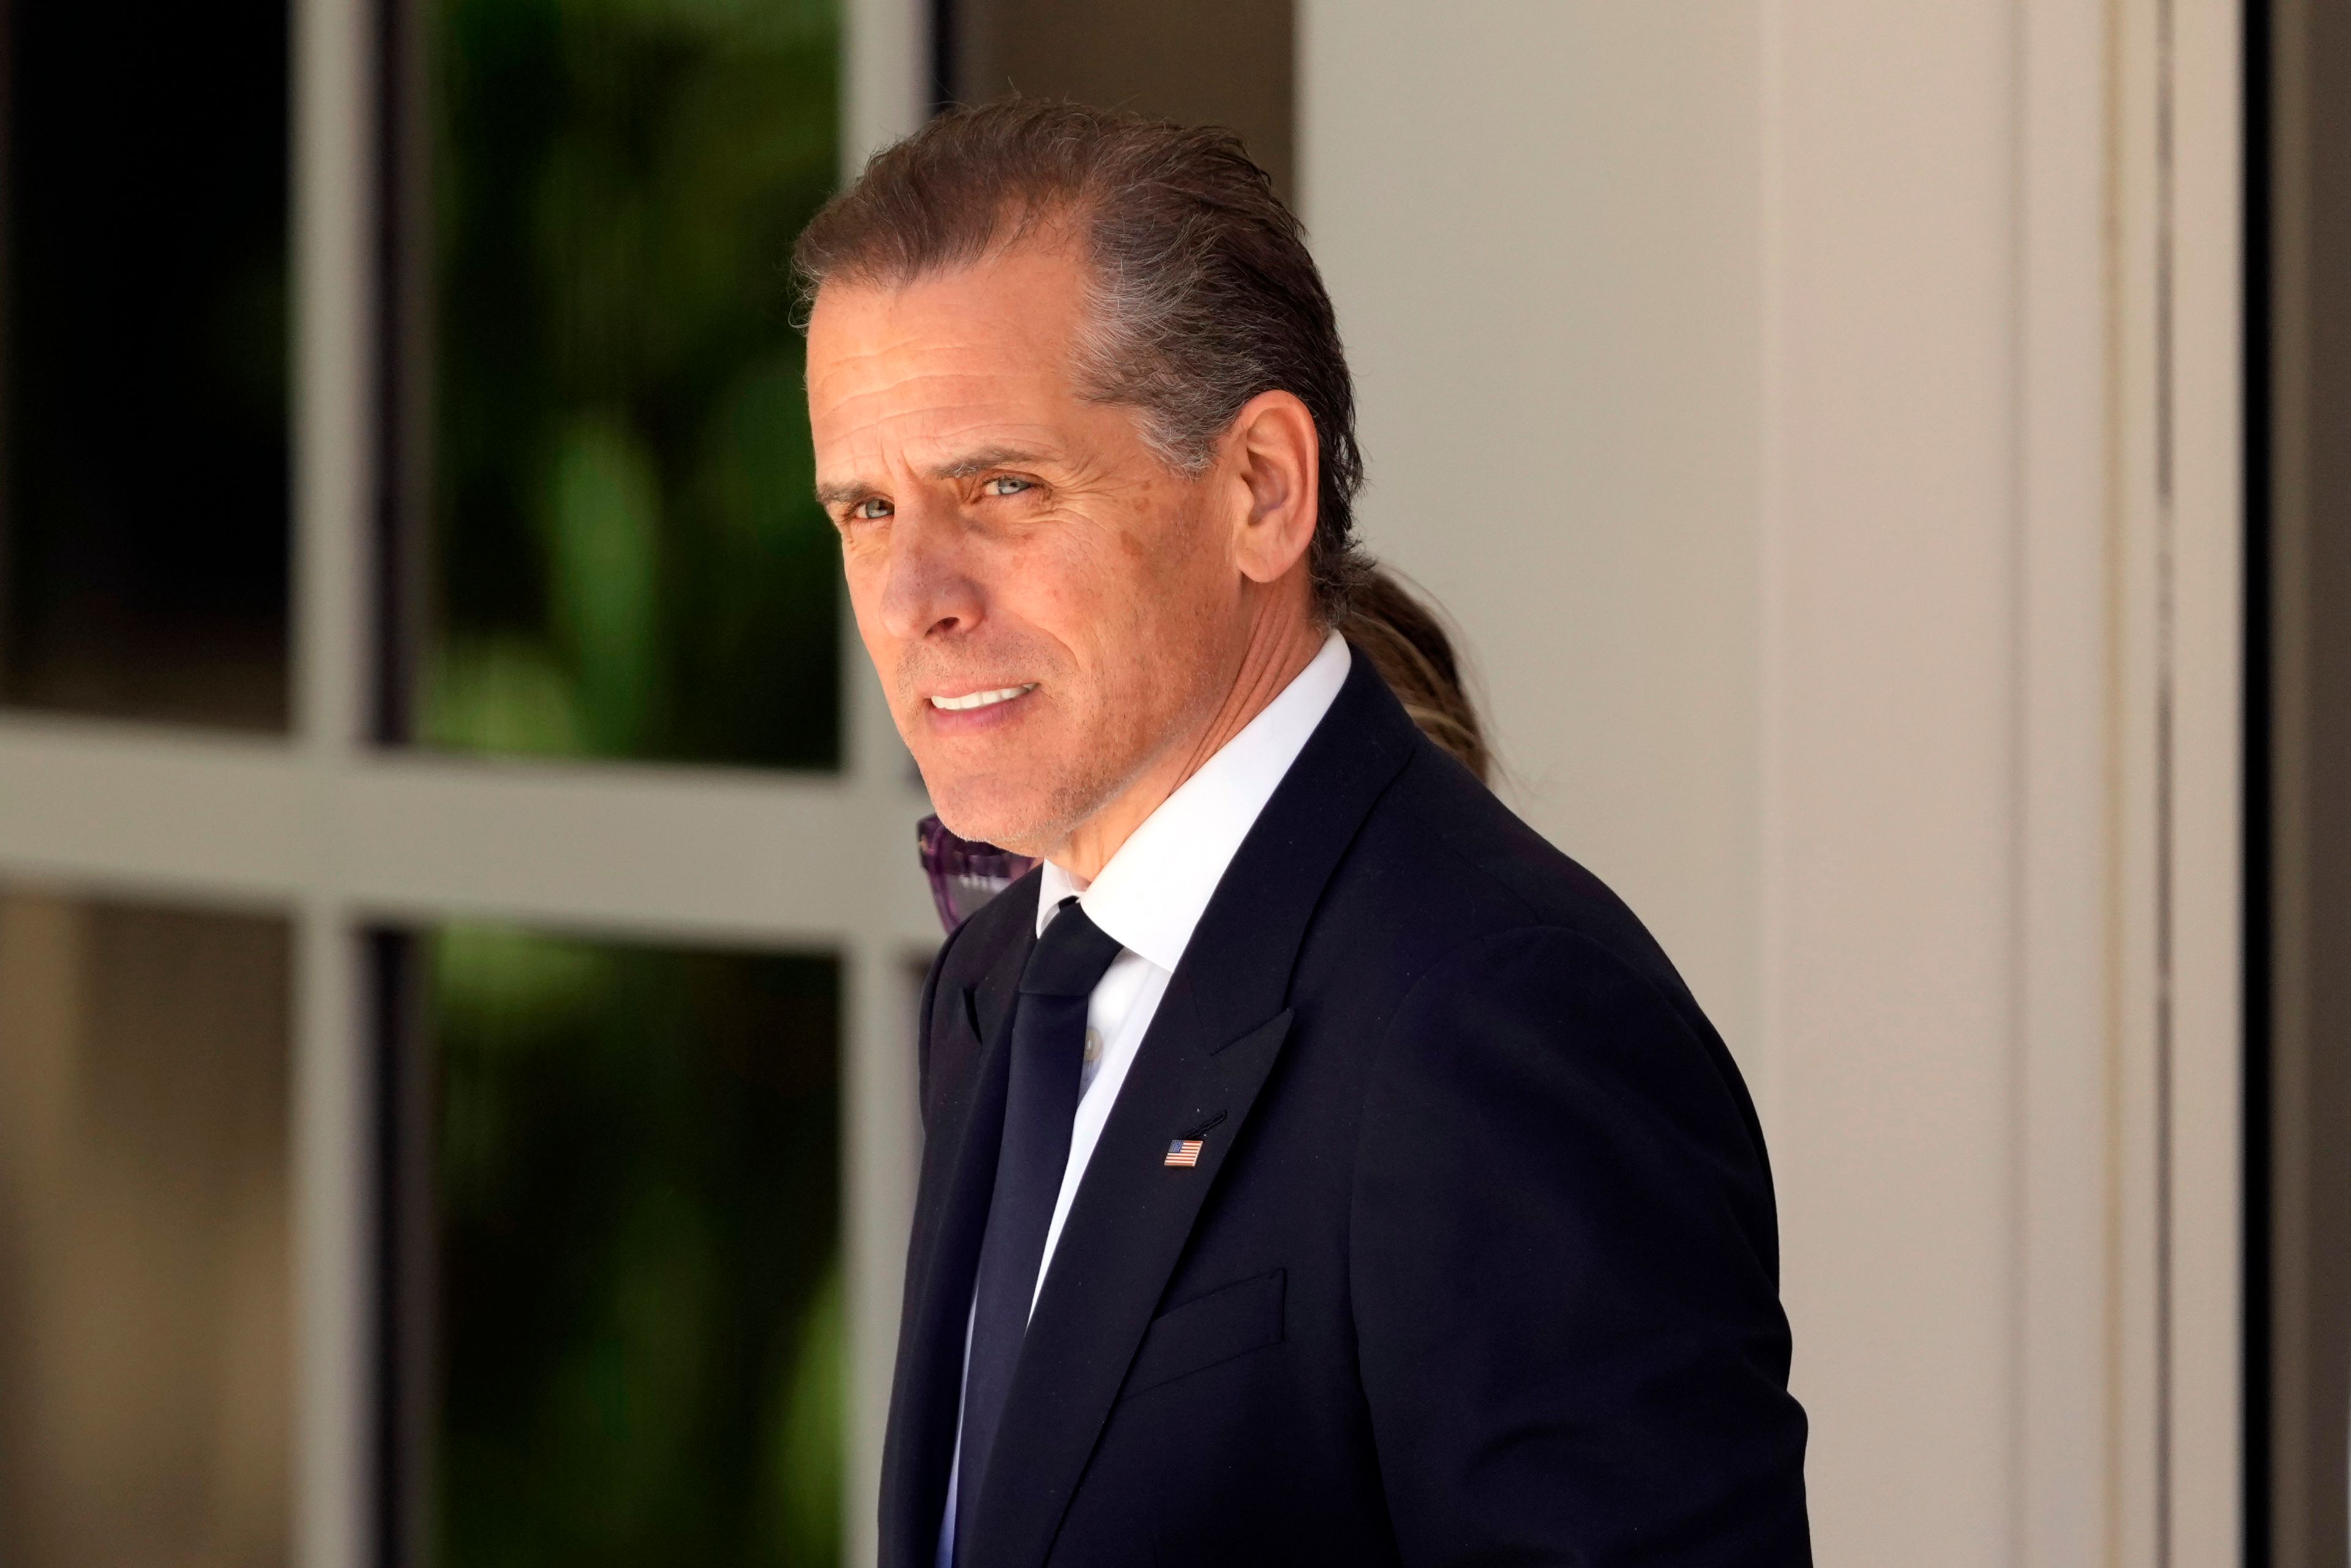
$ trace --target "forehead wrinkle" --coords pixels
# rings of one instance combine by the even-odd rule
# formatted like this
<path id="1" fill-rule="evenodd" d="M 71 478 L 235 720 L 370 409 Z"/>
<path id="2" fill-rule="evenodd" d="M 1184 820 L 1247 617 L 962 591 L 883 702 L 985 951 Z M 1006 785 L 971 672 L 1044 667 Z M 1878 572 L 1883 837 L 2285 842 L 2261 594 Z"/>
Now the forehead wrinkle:
<path id="1" fill-rule="evenodd" d="M 812 424 L 820 444 L 877 448 L 1033 446 L 1038 444 L 1028 433 L 1041 429 L 1051 415 L 1052 388 L 1037 386 L 1035 378 L 973 371 L 926 371 L 902 374 L 887 381 L 845 390 L 830 375 L 811 387 Z M 1008 439 L 1008 426 L 1023 434 Z"/>
<path id="2" fill-rule="evenodd" d="M 897 312 L 860 332 L 856 324 L 840 324 L 833 332 L 811 333 L 811 365 L 810 393 L 843 412 L 872 398 L 909 396 L 930 402 L 954 402 L 974 386 L 1012 387 L 1055 401 L 1079 397 L 1070 344 L 1050 341 L 1067 335 L 1043 323 L 1025 322 L 958 308 L 956 312 Z M 950 391 L 933 391 L 931 383 L 946 383 Z"/>
<path id="3" fill-rule="evenodd" d="M 823 402 L 822 418 L 872 423 L 980 401 L 1002 401 L 1006 391 L 1015 389 L 1032 397 L 1040 389 L 1050 397 L 1053 383 L 1045 376 L 1009 370 L 965 370 L 925 369 L 907 371 L 843 388 L 838 374 L 830 374 L 811 387 L 812 394 Z M 886 405 L 878 414 L 862 412 L 879 401 Z"/>
<path id="4" fill-rule="evenodd" d="M 917 285 L 911 290 L 882 296 L 861 309 L 851 306 L 846 316 L 821 316 L 811 323 L 810 340 L 843 371 L 879 361 L 914 361 L 975 357 L 998 367 L 1055 361 L 1065 357 L 1076 325 L 1050 305 L 1040 309 L 1029 302 L 930 297 Z"/>
<path id="5" fill-rule="evenodd" d="M 1075 390 L 1056 362 L 1012 355 L 943 352 L 822 357 L 813 367 L 809 387 L 813 406 L 827 421 L 868 422 L 978 402 L 1034 407 L 1074 401 Z"/>

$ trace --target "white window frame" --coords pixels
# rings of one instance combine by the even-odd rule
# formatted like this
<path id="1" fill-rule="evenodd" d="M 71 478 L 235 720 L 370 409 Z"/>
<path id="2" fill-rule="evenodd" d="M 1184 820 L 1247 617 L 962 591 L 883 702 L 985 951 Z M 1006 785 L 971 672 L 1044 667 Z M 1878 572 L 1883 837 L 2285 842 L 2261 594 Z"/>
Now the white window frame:
<path id="1" fill-rule="evenodd" d="M 362 695 L 370 682 L 374 474 L 381 413 L 377 404 L 377 7 L 369 0 L 297 0 L 293 9 L 294 513 L 290 734 L 276 737 L 17 712 L 0 713 L 0 879 L 102 894 L 280 911 L 298 931 L 293 1051 L 295 1560 L 309 1568 L 359 1568 L 374 1558 L 375 1113 L 362 936 L 374 925 L 496 919 L 616 939 L 831 952 L 842 966 L 841 1226 L 850 1361 L 843 1561 L 868 1563 L 916 1157 L 909 973 L 936 946 L 937 924 L 914 862 L 914 822 L 927 808 L 846 616 L 842 619 L 843 763 L 838 774 L 475 758 L 385 748 L 364 739 Z M 922 0 L 843 0 L 844 172 L 919 121 L 926 108 L 927 23 Z"/>

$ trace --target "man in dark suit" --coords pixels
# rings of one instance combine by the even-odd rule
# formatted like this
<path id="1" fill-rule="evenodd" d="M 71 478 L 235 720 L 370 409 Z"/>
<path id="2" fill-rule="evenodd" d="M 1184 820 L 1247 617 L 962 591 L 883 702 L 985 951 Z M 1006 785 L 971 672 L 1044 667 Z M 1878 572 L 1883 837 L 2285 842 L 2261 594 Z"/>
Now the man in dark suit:
<path id="1" fill-rule="evenodd" d="M 796 257 L 812 297 L 808 372 L 820 495 L 840 529 L 852 606 L 897 719 L 947 826 L 1044 861 L 953 936 L 934 966 L 920 1010 L 924 1155 L 880 1506 L 884 1568 L 1295 1563 L 1790 1564 L 1808 1562 L 1802 1412 L 1789 1396 L 1772 1196 L 1760 1127 L 1733 1061 L 1656 945 L 1625 907 L 1418 733 L 1369 664 L 1332 631 L 1358 571 L 1349 513 L 1360 479 L 1349 380 L 1329 301 L 1292 219 L 1230 139 L 1071 107 L 1016 102 L 948 115 L 879 158 L 804 234 Z M 1528 509 L 1462 476 L 1461 527 Z"/>

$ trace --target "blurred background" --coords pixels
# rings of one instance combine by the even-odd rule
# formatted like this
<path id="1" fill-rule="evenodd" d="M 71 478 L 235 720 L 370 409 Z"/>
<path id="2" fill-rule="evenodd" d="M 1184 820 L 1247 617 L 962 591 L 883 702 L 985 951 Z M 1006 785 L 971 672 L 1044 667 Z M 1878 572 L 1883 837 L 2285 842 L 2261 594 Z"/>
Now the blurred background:
<path id="1" fill-rule="evenodd" d="M 0 1562 L 20 1566 L 866 1563 L 914 1160 L 910 1008 L 937 931 L 914 852 L 923 797 L 852 641 L 812 476 L 786 254 L 799 225 L 866 154 L 942 105 L 1019 90 L 1234 128 L 1305 217 L 1361 382 L 1370 545 L 1443 604 L 1477 669 L 1511 803 L 1629 897 L 1678 961 L 1753 1084 L 1773 1150 L 1822 1563 L 2344 1565 L 2351 1487 L 2351 19 L 2312 0 L 221 0 L 201 6 L 0 4 Z"/>

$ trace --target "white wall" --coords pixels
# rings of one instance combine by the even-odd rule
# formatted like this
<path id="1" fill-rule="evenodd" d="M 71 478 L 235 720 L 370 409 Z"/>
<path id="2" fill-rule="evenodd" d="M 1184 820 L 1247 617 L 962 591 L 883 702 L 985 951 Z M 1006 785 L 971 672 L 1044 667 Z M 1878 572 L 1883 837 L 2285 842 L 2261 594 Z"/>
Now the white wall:
<path id="1" fill-rule="evenodd" d="M 1767 810 L 1767 1037 L 1775 1069 L 1790 1314 L 1812 1337 L 1801 1382 L 1820 1419 L 1814 1471 L 1824 1562 L 1983 1563 L 2005 1557 L 2012 1526 L 2015 1070 L 2017 823 L 2015 77 L 2007 5 L 1884 4 L 1793 5 L 1766 69 L 1777 82 L 1774 287 L 1773 468 L 1768 515 Z"/>
<path id="2" fill-rule="evenodd" d="M 2102 1163 L 2073 1134 L 2099 1138 L 2104 965 L 2101 852 L 2028 835 L 2027 816 L 2097 827 L 2104 819 L 2103 353 L 2099 6 L 1833 0 L 1653 5 L 1307 0 L 1301 55 L 1302 205 L 1360 377 L 1371 546 L 1428 587 L 1463 627 L 1485 676 L 1515 803 L 1543 831 L 1615 885 L 1654 927 L 1731 1044 L 1759 1096 L 1776 1164 L 1798 1390 L 1815 1420 L 1809 1475 L 1819 1560 L 1829 1564 L 2090 1561 L 2104 1527 Z M 2027 494 L 2028 420 L 2064 440 L 2031 475 L 2066 492 L 2063 506 Z M 2042 1125 L 2081 1159 L 2026 1166 L 2027 1134 Z M 2027 326 L 2026 292 L 2089 316 Z M 2037 1344 L 2071 1362 L 2025 1395 Z M 2028 176 L 2056 221 L 2026 232 Z M 2026 112 L 2052 101 L 2083 110 L 2061 125 Z M 2050 1009 L 2087 1026 L 2035 1031 Z M 2059 1254 L 2027 1287 L 2027 1260 Z"/>
<path id="3" fill-rule="evenodd" d="M 1357 379 L 1370 480 L 1364 526 L 1374 550 L 1426 587 L 1468 632 L 1500 735 L 1507 793 L 1531 821 L 1634 899 L 1751 1071 L 1759 1059 L 1759 591 L 1763 368 L 1759 30 L 1753 6 L 1453 6 L 1346 1 L 1306 7 L 1301 82 L 1303 213 L 1339 307 Z"/>

